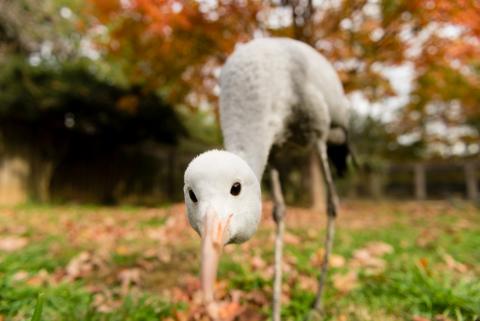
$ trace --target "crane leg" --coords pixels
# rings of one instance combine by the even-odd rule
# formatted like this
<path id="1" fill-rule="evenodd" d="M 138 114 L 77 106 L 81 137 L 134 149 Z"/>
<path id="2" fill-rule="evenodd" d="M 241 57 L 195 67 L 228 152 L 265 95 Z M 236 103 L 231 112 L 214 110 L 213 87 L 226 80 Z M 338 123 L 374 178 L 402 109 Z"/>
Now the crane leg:
<path id="1" fill-rule="evenodd" d="M 273 286 L 273 306 L 272 317 L 273 321 L 281 321 L 281 302 L 282 280 L 282 264 L 283 246 L 284 224 L 285 204 L 280 183 L 278 171 L 275 169 L 270 169 L 273 199 L 273 218 L 276 224 L 275 243 L 274 281 Z"/>
<path id="2" fill-rule="evenodd" d="M 317 147 L 320 158 L 321 167 L 326 186 L 327 196 L 327 224 L 326 237 L 324 245 L 324 255 L 320 274 L 318 280 L 318 288 L 313 307 L 306 320 L 319 320 L 322 318 L 323 310 L 323 293 L 328 271 L 329 258 L 332 248 L 335 230 L 335 219 L 337 214 L 338 202 L 338 198 L 329 166 L 327 152 L 327 147 L 325 141 L 318 141 Z"/>

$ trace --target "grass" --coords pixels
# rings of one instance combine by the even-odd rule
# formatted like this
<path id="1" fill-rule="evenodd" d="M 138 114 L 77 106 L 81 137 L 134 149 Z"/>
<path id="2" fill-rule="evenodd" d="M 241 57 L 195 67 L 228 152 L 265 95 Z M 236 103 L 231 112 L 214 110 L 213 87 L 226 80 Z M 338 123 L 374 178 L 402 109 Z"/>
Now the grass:
<path id="1" fill-rule="evenodd" d="M 83 207 L 79 206 L 37 206 L 30 204 L 20 207 L 0 209 L 0 249 L 13 239 L 23 240 L 12 248 L 0 250 L 0 320 L 67 321 L 173 320 L 202 319 L 199 309 L 198 259 L 199 239 L 188 227 L 181 204 L 160 209 Z M 480 317 L 480 211 L 467 204 L 435 202 L 426 203 L 362 202 L 346 202 L 339 219 L 334 249 L 337 263 L 332 266 L 326 293 L 326 320 L 399 320 L 474 321 Z M 272 242 L 273 226 L 266 206 L 262 227 L 254 238 L 244 245 L 227 247 L 220 263 L 218 293 L 225 301 L 236 302 L 243 308 L 236 316 L 238 320 L 267 320 L 270 315 Z M 313 300 L 320 262 L 324 220 L 322 214 L 293 208 L 288 211 L 284 274 L 284 303 L 282 313 L 284 320 L 302 320 Z M 375 247 L 388 249 L 381 253 L 375 253 Z"/>

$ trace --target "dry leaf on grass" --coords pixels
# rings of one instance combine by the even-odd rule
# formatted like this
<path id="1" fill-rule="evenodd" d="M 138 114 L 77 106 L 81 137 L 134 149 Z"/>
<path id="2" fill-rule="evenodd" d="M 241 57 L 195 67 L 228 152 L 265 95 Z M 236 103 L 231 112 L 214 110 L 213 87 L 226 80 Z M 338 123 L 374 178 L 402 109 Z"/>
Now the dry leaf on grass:
<path id="1" fill-rule="evenodd" d="M 0 238 L 0 250 L 3 251 L 8 252 L 12 252 L 20 249 L 26 246 L 28 242 L 26 238 L 14 236 L 8 236 L 6 237 Z"/>
<path id="2" fill-rule="evenodd" d="M 115 247 L 114 252 L 115 250 L 115 254 L 124 256 L 130 254 L 130 248 L 127 248 L 129 247 L 122 245 L 118 245 L 120 246 Z"/>
<path id="3" fill-rule="evenodd" d="M 219 313 L 219 320 L 226 321 L 232 321 L 238 316 L 242 313 L 243 309 L 238 302 L 231 302 L 229 303 L 223 304 L 220 306 Z"/>
<path id="4" fill-rule="evenodd" d="M 265 320 L 265 316 L 264 316 L 260 313 L 259 312 L 259 308 L 256 306 L 247 306 L 239 316 L 238 315 L 237 321 L 263 321 Z"/>
<path id="5" fill-rule="evenodd" d="M 136 268 L 131 268 L 133 269 L 126 269 L 119 272 L 118 277 L 121 283 L 121 291 L 122 295 L 124 295 L 128 294 L 131 285 L 136 285 L 140 284 L 141 277 L 141 273 L 140 269 Z"/>
<path id="6" fill-rule="evenodd" d="M 370 270 L 379 272 L 384 270 L 386 265 L 384 260 L 380 258 L 373 256 L 369 251 L 365 249 L 355 250 L 352 260 L 350 262 L 350 266 L 353 268 L 366 268 Z"/>
<path id="7" fill-rule="evenodd" d="M 338 274 L 333 275 L 333 283 L 335 288 L 340 292 L 344 294 L 348 293 L 359 285 L 358 283 L 358 279 L 357 274 L 355 271 L 351 271 L 346 274 L 342 274 L 336 273 Z"/>
<path id="8" fill-rule="evenodd" d="M 418 260 L 418 263 L 423 270 L 427 270 L 429 266 L 429 262 L 428 258 L 424 257 L 423 257 Z"/>
<path id="9" fill-rule="evenodd" d="M 382 242 L 377 241 L 375 242 L 371 242 L 366 245 L 365 248 L 372 256 L 382 256 L 386 254 L 392 253 L 394 251 L 393 247 L 389 244 Z"/>
<path id="10" fill-rule="evenodd" d="M 345 264 L 345 259 L 344 257 L 340 255 L 332 254 L 330 258 L 329 265 L 330 267 L 337 268 L 343 267 Z"/>
<path id="11" fill-rule="evenodd" d="M 468 267 L 464 264 L 457 261 L 450 255 L 448 254 L 444 254 L 443 257 L 443 259 L 447 265 L 447 266 L 449 269 L 460 273 L 464 273 L 468 271 Z"/>
<path id="12" fill-rule="evenodd" d="M 342 314 L 338 316 L 336 320 L 339 321 L 348 321 L 348 319 L 347 315 L 343 314 Z"/>
<path id="13" fill-rule="evenodd" d="M 26 282 L 28 285 L 33 286 L 41 286 L 54 283 L 53 277 L 44 269 L 42 269 L 36 274 L 29 278 Z"/>
<path id="14" fill-rule="evenodd" d="M 12 276 L 13 281 L 21 281 L 25 280 L 29 277 L 29 273 L 23 270 L 21 270 L 17 272 Z"/>
<path id="15" fill-rule="evenodd" d="M 429 229 L 425 229 L 420 233 L 416 239 L 416 244 L 419 246 L 424 248 L 429 246 L 435 243 L 438 238 L 439 234 L 439 233 L 438 229 L 434 229 L 430 228 Z"/>
<path id="16" fill-rule="evenodd" d="M 284 240 L 285 244 L 297 245 L 300 244 L 301 241 L 300 241 L 299 237 L 291 233 L 286 232 L 284 236 Z"/>
<path id="17" fill-rule="evenodd" d="M 96 309 L 98 312 L 105 313 L 109 313 L 113 311 L 118 308 L 121 304 L 122 303 L 118 300 L 114 300 L 112 294 L 108 292 L 104 292 L 102 293 L 98 293 L 94 295 L 93 305 Z"/>
<path id="18" fill-rule="evenodd" d="M 90 274 L 95 269 L 99 269 L 105 267 L 105 261 L 99 256 L 85 251 L 78 254 L 78 255 L 71 259 L 66 268 L 66 276 L 67 280 L 73 280 Z"/>
<path id="19" fill-rule="evenodd" d="M 259 306 L 262 306 L 266 304 L 269 304 L 270 300 L 266 295 L 265 293 L 260 290 L 252 290 L 245 295 L 245 298 L 250 302 L 255 304 Z"/>
<path id="20" fill-rule="evenodd" d="M 302 275 L 299 275 L 299 277 L 296 281 L 298 282 L 299 287 L 303 290 L 314 291 L 317 287 L 317 281 L 315 278 Z"/>
<path id="21" fill-rule="evenodd" d="M 386 262 L 380 257 L 386 254 L 393 252 L 393 247 L 386 243 L 377 241 L 368 243 L 362 248 L 357 250 L 353 253 L 353 257 L 349 264 L 353 268 L 366 268 L 369 272 L 378 273 L 382 272 L 385 268 Z"/>
<path id="22" fill-rule="evenodd" d="M 250 259 L 251 265 L 254 270 L 262 269 L 266 267 L 267 264 L 266 263 L 262 258 L 261 256 L 257 255 L 255 255 Z"/>
<path id="23" fill-rule="evenodd" d="M 339 268 L 344 266 L 346 262 L 345 258 L 343 256 L 335 254 L 331 254 L 330 257 L 329 262 L 329 266 L 333 268 Z M 310 263 L 315 266 L 320 266 L 323 262 L 323 260 L 325 252 L 323 248 L 320 248 L 318 251 L 313 254 L 310 260 Z"/>

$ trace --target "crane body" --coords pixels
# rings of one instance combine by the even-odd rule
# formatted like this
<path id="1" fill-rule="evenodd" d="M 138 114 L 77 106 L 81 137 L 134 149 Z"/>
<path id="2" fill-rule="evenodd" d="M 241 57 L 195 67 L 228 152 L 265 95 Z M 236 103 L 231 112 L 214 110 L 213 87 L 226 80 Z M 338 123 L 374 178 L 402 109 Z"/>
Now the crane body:
<path id="1" fill-rule="evenodd" d="M 220 117 L 225 149 L 240 156 L 248 162 L 260 180 L 273 145 L 281 145 L 288 140 L 299 142 L 310 147 L 320 139 L 328 139 L 330 129 L 341 129 L 346 131 L 348 127 L 349 102 L 344 93 L 340 80 L 332 66 L 325 58 L 311 47 L 299 41 L 285 38 L 267 38 L 252 41 L 245 45 L 241 45 L 227 61 L 222 70 L 220 81 Z M 338 144 L 347 143 L 341 140 Z"/>
<path id="2" fill-rule="evenodd" d="M 184 191 L 188 217 L 191 225 L 202 236 L 202 254 L 201 277 L 205 301 L 215 316 L 214 286 L 219 257 L 225 244 L 246 242 L 255 233 L 261 217 L 261 194 L 260 183 L 273 147 L 281 146 L 288 141 L 293 141 L 318 153 L 327 193 L 327 222 L 324 257 L 318 282 L 318 290 L 312 311 L 307 318 L 311 320 L 321 317 L 323 291 L 334 234 L 334 222 L 337 214 L 338 200 L 330 169 L 329 158 L 340 174 L 346 169 L 346 160 L 349 152 L 348 139 L 349 105 L 340 80 L 332 65 L 314 49 L 301 42 L 284 38 L 265 38 L 254 40 L 238 47 L 225 64 L 220 75 L 220 118 L 225 151 L 207 151 L 191 161 L 185 173 Z M 280 321 L 283 240 L 285 207 L 279 176 L 273 163 L 270 169 L 274 207 L 273 218 L 276 224 L 274 281 L 273 290 L 273 321 Z"/>

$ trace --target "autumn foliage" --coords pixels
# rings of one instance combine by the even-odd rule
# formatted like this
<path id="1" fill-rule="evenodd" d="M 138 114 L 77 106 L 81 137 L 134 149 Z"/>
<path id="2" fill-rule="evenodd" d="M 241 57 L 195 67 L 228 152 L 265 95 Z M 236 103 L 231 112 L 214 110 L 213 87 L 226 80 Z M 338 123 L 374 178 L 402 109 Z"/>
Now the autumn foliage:
<path id="1" fill-rule="evenodd" d="M 297 38 L 313 45 L 333 62 L 348 92 L 360 92 L 369 102 L 383 104 L 387 113 L 394 113 L 385 102 L 397 94 L 385 71 L 392 67 L 409 66 L 412 70 L 412 85 L 407 102 L 403 103 L 395 121 L 389 125 L 389 131 L 396 136 L 410 134 L 427 143 L 446 139 L 430 132 L 427 124 L 440 121 L 448 128 L 457 128 L 470 121 L 475 125 L 480 117 L 478 105 L 480 89 L 479 69 L 480 45 L 480 4 L 473 0 L 454 1 L 442 0 L 402 1 L 395 0 L 373 1 L 361 0 L 314 3 L 310 1 L 289 0 L 277 1 L 191 1 L 158 0 L 106 1 L 90 0 L 87 12 L 90 28 L 107 27 L 96 43 L 109 60 L 119 65 L 129 82 L 143 85 L 160 92 L 172 102 L 193 107 L 215 104 L 218 93 L 217 80 L 219 68 L 236 44 L 258 36 L 284 36 Z M 469 142 L 478 142 L 478 133 L 467 130 L 460 139 Z"/>

